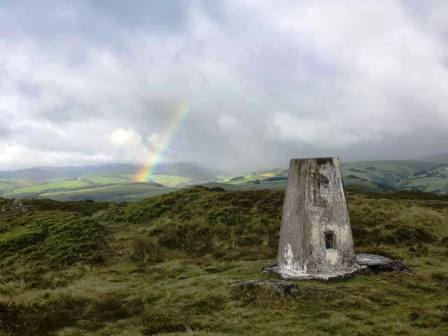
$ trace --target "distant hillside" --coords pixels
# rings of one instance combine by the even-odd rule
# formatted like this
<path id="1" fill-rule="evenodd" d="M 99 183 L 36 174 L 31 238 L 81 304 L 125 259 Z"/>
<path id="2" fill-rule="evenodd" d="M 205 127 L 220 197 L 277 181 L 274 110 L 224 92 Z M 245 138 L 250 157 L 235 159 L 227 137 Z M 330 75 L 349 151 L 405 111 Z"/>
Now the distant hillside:
<path id="1" fill-rule="evenodd" d="M 0 180 L 23 180 L 32 182 L 33 184 L 47 182 L 57 179 L 62 179 L 67 180 L 80 177 L 97 176 L 106 176 L 127 175 L 131 177 L 137 173 L 142 167 L 135 164 L 104 164 L 102 165 L 96 165 L 68 167 L 40 167 L 17 170 L 9 171 L 0 171 Z M 201 182 L 208 181 L 218 174 L 192 163 L 168 163 L 158 165 L 154 171 L 154 175 L 177 175 L 186 177 L 191 179 L 195 182 Z"/>
<path id="2" fill-rule="evenodd" d="M 440 163 L 444 163 L 448 164 L 448 152 L 446 153 L 441 153 L 430 155 L 424 156 L 420 159 L 426 161 L 430 161 Z"/>
<path id="3" fill-rule="evenodd" d="M 399 161 L 363 161 L 343 163 L 342 170 L 345 188 L 374 192 L 380 192 L 392 190 L 414 190 L 444 194 L 448 194 L 448 165 L 443 165 L 436 162 L 432 162 L 413 160 L 403 160 Z M 276 168 L 271 170 L 266 170 L 258 172 L 251 172 L 244 175 L 226 178 L 219 181 L 221 184 L 231 186 L 229 189 L 239 189 L 241 190 L 283 188 L 286 186 L 288 172 L 287 169 Z"/>
<path id="4" fill-rule="evenodd" d="M 181 187 L 213 181 L 216 173 L 192 163 L 171 163 L 159 165 L 154 171 L 149 182 L 145 183 L 135 183 L 133 177 L 142 167 L 131 164 L 112 164 L 78 167 L 42 167 L 0 172 L 0 196 L 11 198 L 50 198 L 60 200 L 76 200 L 87 199 L 107 201 L 112 200 L 132 200 L 161 194 L 175 190 Z"/>
<path id="5" fill-rule="evenodd" d="M 399 189 L 414 190 L 437 193 L 440 194 L 448 194 L 448 164 L 444 164 L 435 167 L 431 169 L 422 171 L 415 172 L 411 177 L 403 181 L 397 186 Z"/>
<path id="6" fill-rule="evenodd" d="M 5 180 L 26 180 L 35 183 L 41 183 L 51 181 L 57 179 L 71 179 L 79 177 L 92 176 L 104 176 L 128 174 L 135 174 L 139 167 L 137 165 L 129 164 L 106 164 L 102 165 L 83 166 L 75 167 L 40 167 L 25 169 L 10 171 L 4 171 L 0 172 L 0 179 Z"/>
<path id="7" fill-rule="evenodd" d="M 367 161 L 351 162 L 343 164 L 343 168 L 344 184 L 348 187 L 369 191 L 383 191 L 397 188 L 399 185 L 403 185 L 403 182 L 412 177 L 414 173 L 425 171 L 438 165 L 432 162 L 407 160 L 405 161 Z"/>
<path id="8" fill-rule="evenodd" d="M 6 172 L 0 172 L 0 196 L 11 198 L 49 198 L 57 200 L 83 200 L 87 199 L 102 201 L 130 201 L 171 192 L 187 186 L 200 184 L 209 187 L 217 187 L 229 190 L 285 189 L 289 171 L 285 168 L 279 168 L 249 172 L 245 174 L 216 178 L 221 172 L 213 172 L 205 168 L 189 163 L 161 164 L 154 172 L 150 181 L 145 183 L 134 183 L 133 176 L 140 167 L 128 164 L 115 164 L 83 167 L 37 168 Z M 342 169 L 345 187 L 349 189 L 372 192 L 381 192 L 393 190 L 410 190 L 430 192 L 443 195 L 448 193 L 448 164 L 442 164 L 435 162 L 412 160 L 402 160 L 398 161 L 369 161 L 347 162 L 342 165 Z"/>
<path id="9" fill-rule="evenodd" d="M 182 176 L 191 179 L 191 183 L 195 183 L 194 184 L 207 182 L 212 180 L 218 175 L 222 174 L 222 171 L 211 170 L 193 163 L 179 162 L 181 163 L 176 163 L 162 164 L 158 165 L 154 170 L 154 175 Z"/>

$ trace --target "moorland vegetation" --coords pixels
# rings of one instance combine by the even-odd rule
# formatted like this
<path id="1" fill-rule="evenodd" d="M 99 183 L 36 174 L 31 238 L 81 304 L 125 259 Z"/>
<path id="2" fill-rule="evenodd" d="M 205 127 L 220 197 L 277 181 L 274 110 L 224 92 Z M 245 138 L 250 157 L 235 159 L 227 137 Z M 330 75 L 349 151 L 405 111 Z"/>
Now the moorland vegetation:
<path id="1" fill-rule="evenodd" d="M 238 281 L 253 279 L 271 279 L 272 275 L 261 273 L 262 267 L 275 262 L 283 196 L 283 190 L 229 191 L 218 188 L 194 187 L 130 203 L 94 202 L 60 202 L 48 200 L 15 200 L 0 199 L 0 335 L 166 335 L 170 334 L 203 335 L 446 335 L 448 331 L 448 197 L 412 192 L 381 194 L 347 193 L 356 252 L 376 253 L 403 260 L 409 268 L 408 272 L 367 274 L 350 279 L 326 282 L 304 281 L 298 283 L 298 292 L 293 295 L 284 295 L 268 288 L 243 289 L 235 285 Z"/>

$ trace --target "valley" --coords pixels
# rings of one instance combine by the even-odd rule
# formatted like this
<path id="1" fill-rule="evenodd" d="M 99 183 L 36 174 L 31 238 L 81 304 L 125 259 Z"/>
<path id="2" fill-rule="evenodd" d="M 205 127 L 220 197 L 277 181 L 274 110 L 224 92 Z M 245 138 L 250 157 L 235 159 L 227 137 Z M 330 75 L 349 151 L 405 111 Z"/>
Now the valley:
<path id="1" fill-rule="evenodd" d="M 268 170 L 255 171 L 239 175 L 212 171 L 190 164 L 166 164 L 161 166 L 148 182 L 133 182 L 133 175 L 138 168 L 134 165 L 110 165 L 90 167 L 71 168 L 67 170 L 64 177 L 64 168 L 55 175 L 30 170 L 27 174 L 22 171 L 5 173 L 0 173 L 0 195 L 9 198 L 48 198 L 56 200 L 83 200 L 87 199 L 101 201 L 131 201 L 171 192 L 186 187 L 194 185 L 217 186 L 229 190 L 285 189 L 287 179 L 287 169 L 279 168 Z M 430 192 L 442 195 L 448 194 L 448 164 L 444 163 L 413 160 L 405 161 L 369 161 L 347 162 L 342 167 L 345 188 L 367 192 L 381 192 L 399 190 Z"/>

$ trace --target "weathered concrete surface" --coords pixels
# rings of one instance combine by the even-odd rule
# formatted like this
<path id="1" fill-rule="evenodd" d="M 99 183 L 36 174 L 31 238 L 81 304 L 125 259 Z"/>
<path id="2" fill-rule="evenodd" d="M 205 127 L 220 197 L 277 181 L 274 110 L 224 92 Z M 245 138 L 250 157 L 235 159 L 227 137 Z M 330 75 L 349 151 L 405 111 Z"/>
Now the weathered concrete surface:
<path id="1" fill-rule="evenodd" d="M 348 211 L 343 186 L 339 160 L 335 158 L 317 158 L 313 159 L 291 159 L 287 187 L 284 204 L 277 261 L 278 265 L 274 270 L 286 279 L 328 279 L 352 273 L 364 267 L 357 264 L 353 246 L 353 242 Z"/>

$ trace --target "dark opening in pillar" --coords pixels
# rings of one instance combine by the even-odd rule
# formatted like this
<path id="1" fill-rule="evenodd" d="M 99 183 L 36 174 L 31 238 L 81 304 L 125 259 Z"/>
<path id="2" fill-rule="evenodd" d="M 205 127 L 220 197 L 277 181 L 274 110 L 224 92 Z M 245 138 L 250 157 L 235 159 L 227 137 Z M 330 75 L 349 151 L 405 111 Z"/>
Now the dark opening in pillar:
<path id="1" fill-rule="evenodd" d="M 335 236 L 334 232 L 330 231 L 328 231 L 324 233 L 325 237 L 325 243 L 326 249 L 335 249 Z"/>

